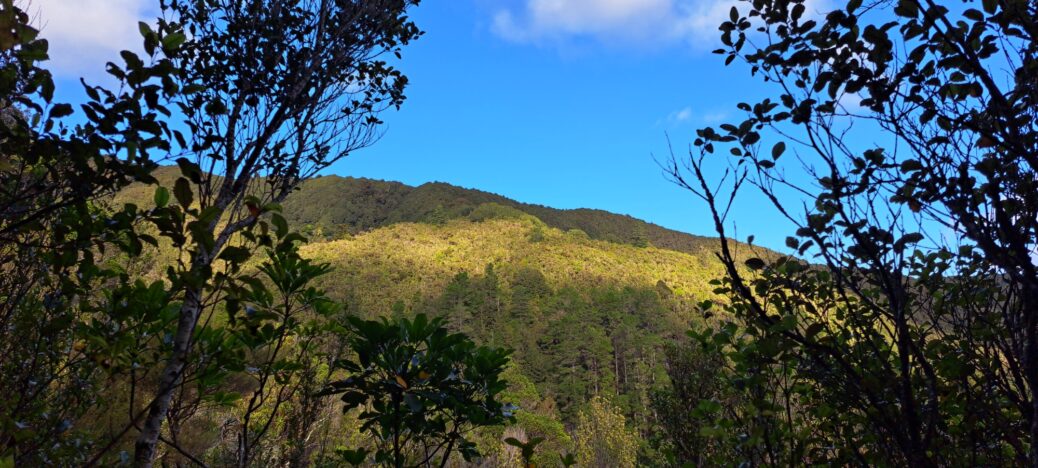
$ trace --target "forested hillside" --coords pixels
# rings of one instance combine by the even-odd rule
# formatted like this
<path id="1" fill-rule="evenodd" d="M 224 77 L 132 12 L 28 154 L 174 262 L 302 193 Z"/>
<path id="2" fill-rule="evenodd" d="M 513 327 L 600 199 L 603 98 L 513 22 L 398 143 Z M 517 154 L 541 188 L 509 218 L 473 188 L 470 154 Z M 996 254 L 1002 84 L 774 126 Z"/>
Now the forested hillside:
<path id="1" fill-rule="evenodd" d="M 697 309 L 698 302 L 715 297 L 710 281 L 724 275 L 723 266 L 713 254 L 716 240 L 670 231 L 633 218 L 595 210 L 563 210 L 523 204 L 493 194 L 436 183 L 413 188 L 399 183 L 327 176 L 308 181 L 284 202 L 285 218 L 311 237 L 300 253 L 333 269 L 315 283 L 352 315 L 366 318 L 411 317 L 420 314 L 444 317 L 450 329 L 464 333 L 483 344 L 515 349 L 509 375 L 513 395 L 521 394 L 518 428 L 533 437 L 544 437 L 555 452 L 574 451 L 572 438 L 580 412 L 595 395 L 609 395 L 625 420 L 629 441 L 645 456 L 654 450 L 649 443 L 659 422 L 652 405 L 654 395 L 668 388 L 666 350 L 686 341 L 684 330 L 708 323 Z M 153 204 L 145 190 L 133 185 L 115 196 L 117 203 Z M 158 168 L 158 179 L 173 179 L 177 169 Z M 656 242 L 679 246 L 686 251 L 657 247 Z M 549 216 L 555 223 L 547 223 L 533 213 Z M 654 233 L 650 241 L 634 233 Z"/>
<path id="2" fill-rule="evenodd" d="M 717 238 L 698 237 L 606 211 L 554 209 L 443 183 L 406 184 L 327 175 L 349 155 L 382 140 L 385 112 L 402 109 L 409 89 L 403 50 L 424 35 L 410 13 L 421 1 L 229 0 L 41 3 L 63 31 L 92 39 L 110 24 L 80 19 L 89 8 L 130 29 L 130 36 L 113 33 L 106 78 L 70 76 L 63 59 L 48 63 L 51 44 L 30 1 L 0 0 L 0 312 L 0 466 L 312 467 L 377 466 L 396 468 L 714 466 L 1038 466 L 1038 50 L 1038 3 L 1023 0 L 891 1 L 750 0 L 698 6 L 677 0 L 646 8 L 638 1 L 528 1 L 526 13 L 505 5 L 494 16 L 494 33 L 513 44 L 481 48 L 482 34 L 437 34 L 423 62 L 419 122 L 393 119 L 402 137 L 385 152 L 403 180 L 430 180 L 430 166 L 398 164 L 407 157 L 461 150 L 468 157 L 435 159 L 438 172 L 528 178 L 533 183 L 581 178 L 592 159 L 619 179 L 588 178 L 579 182 L 601 196 L 558 203 L 599 206 L 618 183 L 645 184 L 621 158 L 639 150 L 647 121 L 681 130 L 688 149 L 657 162 L 665 177 L 708 211 L 696 224 Z M 723 64 L 746 69 L 752 81 L 721 80 L 690 54 L 660 53 L 623 64 L 689 60 L 679 89 L 659 86 L 675 67 L 616 72 L 601 47 L 655 35 L 661 50 L 702 42 L 716 28 Z M 516 49 L 557 40 L 593 51 L 561 68 Z M 756 234 L 785 240 L 782 254 L 733 239 L 736 221 L 752 216 Z M 489 10 L 436 2 L 446 24 L 487 23 Z M 504 142 L 531 167 L 491 164 L 478 149 Z M 65 52 L 95 59 L 89 40 L 65 41 Z M 708 114 L 712 100 L 744 99 L 733 110 Z M 769 203 L 740 214 L 747 190 Z M 775 216 L 797 227 L 774 233 Z M 595 69 L 594 87 L 581 80 Z"/>
<path id="3" fill-rule="evenodd" d="M 368 317 L 422 313 L 445 317 L 451 329 L 466 333 L 480 343 L 513 348 L 515 372 L 530 380 L 540 399 L 520 402 L 520 421 L 535 415 L 558 421 L 571 430 L 576 425 L 578 413 L 593 395 L 614 395 L 638 440 L 645 441 L 656 422 L 650 407 L 652 393 L 665 387 L 667 380 L 663 347 L 679 340 L 690 323 L 704 323 L 694 312 L 693 302 L 711 296 L 708 281 L 721 273 L 718 261 L 677 252 L 591 240 L 578 231 L 566 232 L 548 227 L 535 218 L 520 219 L 454 220 L 441 225 L 400 223 L 345 240 L 311 243 L 302 250 L 302 255 L 331 263 L 335 270 L 318 284 L 356 314 Z M 560 434 L 520 423 L 529 435 L 551 438 L 552 445 L 563 445 Z"/>
<path id="4" fill-rule="evenodd" d="M 708 281 L 721 273 L 720 264 L 707 258 L 652 248 L 642 248 L 592 240 L 577 232 L 565 232 L 544 226 L 535 219 L 520 220 L 452 221 L 440 226 L 405 223 L 382 228 L 352 239 L 309 244 L 302 255 L 330 263 L 335 269 L 319 283 L 325 290 L 363 316 L 424 312 L 445 316 L 453 328 L 468 333 L 482 343 L 515 348 L 517 364 L 556 404 L 570 423 L 580 405 L 598 393 L 624 394 L 629 415 L 645 422 L 649 391 L 665 380 L 661 346 L 679 337 L 689 324 L 703 320 L 692 313 L 693 303 L 712 296 Z"/>
<path id="5" fill-rule="evenodd" d="M 498 195 L 474 189 L 467 189 L 440 182 L 428 183 L 415 187 L 396 182 L 329 175 L 304 181 L 283 203 L 285 217 L 293 225 L 315 239 L 333 239 L 398 222 L 442 223 L 452 219 L 486 216 L 491 214 L 472 213 L 483 204 L 495 204 L 537 217 L 548 226 L 563 230 L 579 229 L 591 238 L 640 246 L 651 245 L 662 248 L 698 254 L 717 245 L 707 238 L 672 230 L 628 216 L 592 209 L 560 209 L 523 203 Z M 131 186 L 115 199 L 117 203 L 130 201 L 145 204 L 150 202 L 151 192 L 142 186 Z M 159 167 L 153 175 L 170 186 L 180 173 L 175 166 Z"/>

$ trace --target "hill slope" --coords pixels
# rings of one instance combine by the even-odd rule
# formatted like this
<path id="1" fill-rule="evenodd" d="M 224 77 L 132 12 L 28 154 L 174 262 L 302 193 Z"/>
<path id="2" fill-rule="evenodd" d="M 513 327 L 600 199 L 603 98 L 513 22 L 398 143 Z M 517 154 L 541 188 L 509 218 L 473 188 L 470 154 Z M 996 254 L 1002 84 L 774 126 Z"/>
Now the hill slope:
<path id="1" fill-rule="evenodd" d="M 518 202 L 496 194 L 435 182 L 413 187 L 398 183 L 351 177 L 327 176 L 308 181 L 284 203 L 285 213 L 289 220 L 300 225 L 310 225 L 331 237 L 344 230 L 353 234 L 395 222 L 442 222 L 446 220 L 467 217 L 480 205 L 491 203 L 515 209 L 538 218 L 549 226 L 563 230 L 580 229 L 593 239 L 640 245 L 648 243 L 658 247 L 687 252 L 696 252 L 713 243 L 707 238 L 674 231 L 624 215 L 620 215 L 601 210 L 587 209 L 566 210 Z"/>
<path id="2" fill-rule="evenodd" d="M 644 246 L 649 245 L 689 253 L 698 253 L 715 248 L 716 243 L 710 238 L 675 231 L 631 217 L 594 209 L 559 209 L 538 205 L 522 203 L 493 193 L 463 188 L 440 182 L 427 183 L 416 187 L 394 182 L 331 175 L 308 180 L 284 202 L 284 215 L 293 226 L 318 239 L 336 239 L 346 234 L 353 235 L 390 224 L 402 222 L 442 223 L 448 220 L 469 217 L 482 205 L 491 204 L 512 209 L 536 217 L 551 227 L 563 230 L 579 229 L 593 239 Z M 144 207 L 151 203 L 152 189 L 134 184 L 116 197 L 117 202 L 133 202 Z M 171 187 L 180 170 L 174 166 L 162 166 L 153 173 L 162 184 Z"/>
<path id="3" fill-rule="evenodd" d="M 304 255 L 331 264 L 335 269 L 318 283 L 351 314 L 371 317 L 423 313 L 446 316 L 452 328 L 467 333 L 479 342 L 516 349 L 510 379 L 528 383 L 534 396 L 523 401 L 528 417 L 543 419 L 524 425 L 524 429 L 559 442 L 558 427 L 573 424 L 578 410 L 594 395 L 607 395 L 624 409 L 632 424 L 647 436 L 656 416 L 650 407 L 652 391 L 667 383 L 664 347 L 682 338 L 691 323 L 702 322 L 694 304 L 713 296 L 711 280 L 724 274 L 721 264 L 713 255 L 717 240 L 676 232 L 626 216 L 595 210 L 565 210 L 520 203 L 495 194 L 435 182 L 414 187 L 394 182 L 327 176 L 308 181 L 284 203 L 283 213 L 295 229 L 307 232 L 311 240 L 303 249 Z M 120 193 L 114 201 L 150 205 L 153 188 L 135 185 Z M 179 171 L 166 167 L 158 169 L 158 180 L 170 186 Z M 163 271 L 161 254 L 152 269 Z"/>
<path id="4" fill-rule="evenodd" d="M 319 280 L 319 285 L 348 308 L 350 313 L 368 317 L 422 313 L 447 316 L 450 325 L 484 343 L 514 348 L 518 371 L 530 379 L 544 399 L 535 403 L 570 424 L 582 404 L 596 394 L 613 395 L 639 429 L 651 428 L 650 396 L 654 388 L 666 382 L 664 346 L 681 338 L 691 322 L 703 323 L 693 304 L 712 296 L 710 280 L 722 274 L 720 263 L 708 256 L 594 240 L 578 232 L 555 229 L 530 216 L 519 219 L 490 219 L 478 222 L 458 218 L 441 224 L 395 223 L 346 239 L 311 243 L 303 248 L 304 255 L 333 265 L 333 272 Z"/>

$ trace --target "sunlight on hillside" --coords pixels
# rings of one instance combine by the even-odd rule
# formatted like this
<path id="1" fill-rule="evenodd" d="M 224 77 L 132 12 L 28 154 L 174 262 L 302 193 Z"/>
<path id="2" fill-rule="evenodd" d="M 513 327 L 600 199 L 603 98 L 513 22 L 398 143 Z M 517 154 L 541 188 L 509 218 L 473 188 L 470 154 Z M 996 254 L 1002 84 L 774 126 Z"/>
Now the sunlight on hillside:
<path id="1" fill-rule="evenodd" d="M 1038 466 L 1038 2 L 1022 0 L 508 0 L 364 0 L 0 0 L 0 466 L 504 468 L 778 466 Z"/>

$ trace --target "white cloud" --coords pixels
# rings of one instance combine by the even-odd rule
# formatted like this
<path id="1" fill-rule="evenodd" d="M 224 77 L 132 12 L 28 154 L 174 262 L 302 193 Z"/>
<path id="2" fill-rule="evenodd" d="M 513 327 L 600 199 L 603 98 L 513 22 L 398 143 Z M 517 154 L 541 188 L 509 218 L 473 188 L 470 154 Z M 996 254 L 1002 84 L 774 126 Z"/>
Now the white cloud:
<path id="1" fill-rule="evenodd" d="M 692 116 L 692 108 L 687 106 L 681 109 L 670 113 L 667 118 L 667 121 L 673 124 L 685 122 L 689 120 Z"/>
<path id="2" fill-rule="evenodd" d="M 123 50 L 140 51 L 142 41 L 137 24 L 143 20 L 151 22 L 157 14 L 154 0 L 31 0 L 29 11 L 35 14 L 42 36 L 49 41 L 51 60 L 47 66 L 56 75 L 71 78 L 82 76 L 97 76 L 104 72 L 104 63 L 111 61 L 118 63 L 118 53 Z"/>
<path id="3" fill-rule="evenodd" d="M 731 114 L 727 111 L 718 111 L 714 112 L 707 113 L 702 116 L 702 120 L 704 123 L 712 125 L 721 123 L 728 119 Z"/>
<path id="4" fill-rule="evenodd" d="M 657 119 L 655 126 L 680 127 L 687 125 L 697 125 L 702 124 L 715 125 L 724 121 L 731 115 L 726 111 L 712 111 L 694 110 L 691 106 L 687 106 L 680 109 L 672 111 L 664 118 Z"/>
<path id="5" fill-rule="evenodd" d="M 748 7 L 747 3 L 736 0 L 524 0 L 520 9 L 503 9 L 498 11 L 493 20 L 493 31 L 506 40 L 523 43 L 557 43 L 572 39 L 590 39 L 610 45 L 649 47 L 683 44 L 703 49 L 712 48 L 720 43 L 718 27 L 728 18 L 731 7 L 736 5 L 743 13 Z M 827 0 L 806 0 L 808 15 L 817 13 Z"/>

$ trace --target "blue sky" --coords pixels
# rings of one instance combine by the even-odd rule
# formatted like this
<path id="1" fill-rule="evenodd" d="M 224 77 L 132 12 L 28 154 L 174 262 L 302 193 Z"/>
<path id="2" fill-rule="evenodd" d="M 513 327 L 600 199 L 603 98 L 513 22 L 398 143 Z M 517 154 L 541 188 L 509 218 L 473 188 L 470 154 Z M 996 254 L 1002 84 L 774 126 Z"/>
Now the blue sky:
<path id="1" fill-rule="evenodd" d="M 716 26 L 726 15 L 732 0 L 426 0 L 412 15 L 426 34 L 406 50 L 400 66 L 411 79 L 408 100 L 400 111 L 386 114 L 385 137 L 373 147 L 357 152 L 328 169 L 327 173 L 400 181 L 414 185 L 435 180 L 493 192 L 521 201 L 563 208 L 597 208 L 630 215 L 685 232 L 712 236 L 713 230 L 705 205 L 691 195 L 666 181 L 653 158 L 668 158 L 668 135 L 676 153 L 685 153 L 696 128 L 735 117 L 735 104 L 762 98 L 767 90 L 741 66 L 724 67 L 722 58 L 709 52 L 718 45 Z M 81 98 L 78 76 L 100 81 L 102 64 L 128 43 L 137 43 L 136 20 L 153 16 L 155 0 L 36 0 L 52 49 L 61 98 L 75 103 Z M 765 246 L 780 247 L 791 230 L 760 198 L 746 192 L 734 209 L 739 238 L 752 234 Z"/>

